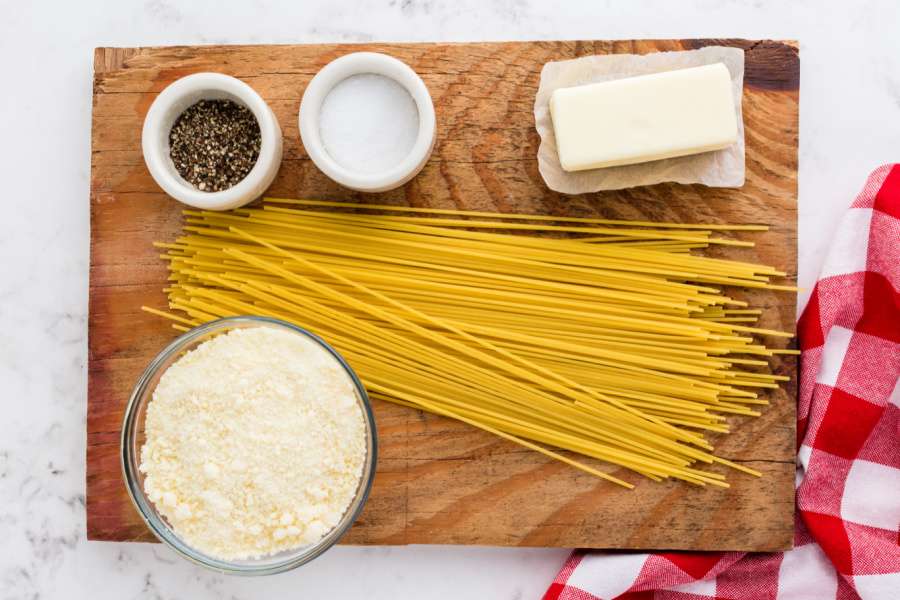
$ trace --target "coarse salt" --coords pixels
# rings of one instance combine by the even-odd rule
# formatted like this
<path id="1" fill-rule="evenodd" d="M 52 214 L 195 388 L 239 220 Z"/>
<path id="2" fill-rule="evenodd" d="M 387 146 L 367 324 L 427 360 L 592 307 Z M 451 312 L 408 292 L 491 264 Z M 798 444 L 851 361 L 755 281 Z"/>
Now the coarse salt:
<path id="1" fill-rule="evenodd" d="M 269 555 L 317 542 L 337 525 L 356 495 L 366 455 L 366 427 L 352 379 L 333 355 L 308 337 L 271 327 L 236 329 L 208 340 L 170 366 L 162 376 L 147 409 L 140 468 L 145 475 L 144 491 L 173 529 L 188 545 L 222 560 L 246 559 Z"/>
<path id="2" fill-rule="evenodd" d="M 361 173 L 377 173 L 386 171 L 399 165 L 414 147 L 418 134 L 418 110 L 413 99 L 404 87 L 392 79 L 378 74 L 360 74 L 349 77 L 335 85 L 325 98 L 320 113 L 320 135 L 326 151 L 339 164 L 347 169 Z"/>

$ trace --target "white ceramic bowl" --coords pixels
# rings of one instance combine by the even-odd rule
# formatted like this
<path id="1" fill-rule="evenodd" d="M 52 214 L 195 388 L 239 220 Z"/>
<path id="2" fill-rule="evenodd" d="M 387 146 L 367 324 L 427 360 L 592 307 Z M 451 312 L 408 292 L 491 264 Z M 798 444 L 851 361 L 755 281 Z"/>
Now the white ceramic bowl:
<path id="1" fill-rule="evenodd" d="M 304 147 L 315 165 L 334 181 L 348 188 L 365 192 L 379 192 L 399 187 L 411 179 L 423 168 L 431 154 L 435 142 L 436 124 L 433 102 L 426 86 L 420 77 L 405 63 L 387 55 L 368 52 L 359 52 L 342 56 L 329 63 L 314 76 L 304 92 L 299 113 L 299 129 Z M 411 150 L 400 163 L 382 172 L 363 173 L 349 169 L 335 161 L 326 150 L 320 134 L 320 115 L 323 102 L 332 89 L 340 82 L 352 76 L 361 74 L 375 74 L 390 78 L 406 89 L 414 101 L 418 111 L 418 134 Z"/>
<path id="2" fill-rule="evenodd" d="M 142 134 L 142 149 L 145 162 L 154 180 L 170 196 L 192 207 L 211 210 L 227 210 L 244 205 L 261 196 L 274 179 L 282 161 L 282 133 L 273 112 L 261 97 L 248 85 L 233 77 L 217 73 L 197 73 L 177 80 L 164 89 L 152 104 L 145 118 Z M 186 109 L 200 100 L 231 100 L 250 109 L 259 124 L 261 136 L 260 154 L 255 165 L 242 181 L 230 188 L 217 192 L 204 192 L 197 189 L 178 174 L 170 155 L 169 134 L 175 121 Z"/>

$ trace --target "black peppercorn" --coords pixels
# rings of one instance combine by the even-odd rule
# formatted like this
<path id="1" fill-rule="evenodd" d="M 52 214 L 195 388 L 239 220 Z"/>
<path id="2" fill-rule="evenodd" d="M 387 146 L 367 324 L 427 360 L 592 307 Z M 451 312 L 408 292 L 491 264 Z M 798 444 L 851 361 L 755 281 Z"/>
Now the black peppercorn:
<path id="1" fill-rule="evenodd" d="M 197 189 L 206 192 L 218 192 L 234 186 L 246 177 L 258 159 L 261 143 L 261 136 L 258 122 L 248 108 L 230 100 L 201 100 L 184 111 L 174 123 L 169 134 L 170 156 L 178 173 Z"/>

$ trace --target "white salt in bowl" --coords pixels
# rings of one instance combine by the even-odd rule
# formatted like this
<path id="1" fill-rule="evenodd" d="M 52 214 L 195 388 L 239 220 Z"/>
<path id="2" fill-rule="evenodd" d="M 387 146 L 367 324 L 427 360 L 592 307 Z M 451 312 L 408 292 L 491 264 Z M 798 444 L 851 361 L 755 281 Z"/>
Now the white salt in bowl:
<path id="1" fill-rule="evenodd" d="M 425 83 L 407 64 L 387 55 L 369 52 L 359 52 L 343 56 L 329 63 L 314 76 L 304 92 L 299 113 L 299 128 L 303 144 L 314 164 L 332 180 L 350 189 L 365 192 L 379 192 L 397 188 L 412 179 L 427 163 L 435 143 L 436 125 L 434 106 Z M 359 156 L 350 161 L 341 159 L 334 146 L 352 149 L 354 145 L 367 143 L 361 132 L 358 138 L 353 130 L 334 132 L 331 147 L 322 131 L 323 117 L 329 117 L 323 107 L 329 100 L 329 95 L 339 87 L 348 85 L 355 76 L 379 76 L 389 80 L 388 85 L 356 86 L 352 91 L 345 89 L 341 103 L 348 121 L 363 114 L 379 115 L 384 120 L 372 124 L 373 131 L 384 130 L 368 140 L 369 146 L 358 148 Z M 413 108 L 417 114 L 412 116 L 414 132 L 411 136 L 405 127 L 398 126 L 393 130 L 394 124 L 404 125 L 402 112 Z M 410 147 L 396 154 L 389 141 L 401 142 L 409 136 Z M 409 99 L 399 98 L 390 88 L 391 82 L 398 85 L 408 94 Z M 366 151 L 373 155 L 371 165 L 363 162 Z M 348 100 L 356 101 L 356 114 Z M 327 120 L 340 121 L 340 117 Z"/>
<path id="2" fill-rule="evenodd" d="M 168 195 L 192 207 L 210 210 L 228 210 L 242 206 L 261 196 L 275 178 L 282 160 L 282 136 L 280 127 L 274 113 L 258 93 L 245 83 L 233 77 L 217 73 L 197 73 L 179 79 L 164 89 L 152 104 L 145 118 L 142 134 L 142 150 L 145 162 L 154 180 Z M 194 187 L 179 174 L 170 156 L 169 135 L 174 123 L 185 110 L 201 100 L 229 100 L 246 107 L 251 111 L 260 127 L 261 143 L 259 156 L 254 166 L 243 180 L 228 189 L 216 192 L 204 192 Z"/>

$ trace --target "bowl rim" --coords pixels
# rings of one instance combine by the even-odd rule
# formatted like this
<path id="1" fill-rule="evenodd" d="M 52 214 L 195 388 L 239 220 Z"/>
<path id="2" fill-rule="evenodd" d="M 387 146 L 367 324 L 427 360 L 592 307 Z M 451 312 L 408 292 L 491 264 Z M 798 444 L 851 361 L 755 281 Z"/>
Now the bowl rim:
<path id="1" fill-rule="evenodd" d="M 193 328 L 179 336 L 158 353 L 142 373 L 132 391 L 125 409 L 120 437 L 120 463 L 123 479 L 130 498 L 138 513 L 154 536 L 181 556 L 198 565 L 221 573 L 243 575 L 268 575 L 288 571 L 311 561 L 336 544 L 358 518 L 364 508 L 372 487 L 377 465 L 378 443 L 376 424 L 370 400 L 364 386 L 346 360 L 331 346 L 315 333 L 281 319 L 252 315 L 242 315 L 217 319 Z M 134 422 L 137 417 L 139 400 L 163 363 L 173 354 L 178 352 L 198 338 L 218 329 L 226 329 L 231 323 L 245 323 L 280 326 L 312 339 L 337 359 L 351 379 L 358 393 L 367 427 L 367 436 L 371 439 L 363 467 L 362 481 L 368 469 L 369 475 L 360 485 L 341 521 L 318 542 L 308 547 L 308 551 L 279 562 L 257 566 L 217 559 L 190 547 L 161 519 L 154 515 L 150 501 L 141 487 L 131 465 L 137 463 L 132 449 Z"/>
<path id="2" fill-rule="evenodd" d="M 426 85 L 420 76 L 406 63 L 390 55 L 374 52 L 353 52 L 334 59 L 316 73 L 305 89 L 299 108 L 298 123 L 302 143 L 314 164 L 332 180 L 348 188 L 364 192 L 382 192 L 401 186 L 418 174 L 430 158 L 436 139 L 436 118 L 433 100 Z M 374 74 L 393 80 L 407 91 L 415 103 L 418 113 L 418 133 L 412 148 L 400 163 L 384 171 L 368 173 L 352 170 L 338 163 L 327 151 L 321 136 L 319 123 L 321 109 L 328 94 L 341 82 L 353 75 Z"/>
<path id="3" fill-rule="evenodd" d="M 226 210 L 244 205 L 260 196 L 271 183 L 277 173 L 282 161 L 282 136 L 279 124 L 268 104 L 251 86 L 237 78 L 222 73 L 210 72 L 200 72 L 181 77 L 164 88 L 154 100 L 144 119 L 141 135 L 142 154 L 146 165 L 152 177 L 165 193 L 183 203 L 196 208 L 210 210 Z M 185 109 L 204 98 L 208 99 L 218 94 L 223 94 L 237 100 L 252 112 L 260 128 L 260 152 L 254 165 L 244 178 L 232 187 L 216 192 L 200 191 L 172 173 L 166 161 L 171 161 L 167 150 L 168 142 L 163 143 L 160 133 L 164 127 L 173 125 L 167 121 L 171 109 L 186 100 L 197 99 L 188 104 Z"/>

